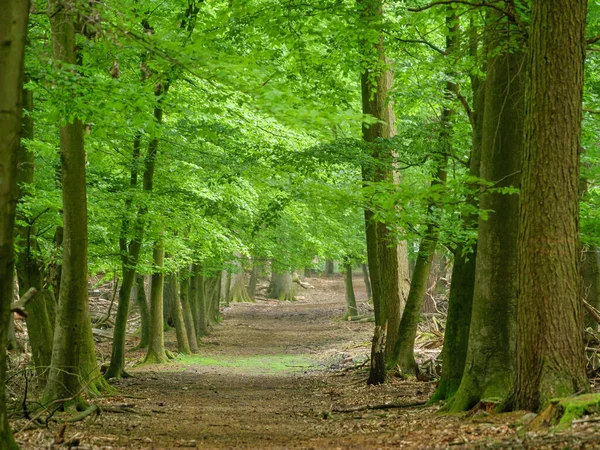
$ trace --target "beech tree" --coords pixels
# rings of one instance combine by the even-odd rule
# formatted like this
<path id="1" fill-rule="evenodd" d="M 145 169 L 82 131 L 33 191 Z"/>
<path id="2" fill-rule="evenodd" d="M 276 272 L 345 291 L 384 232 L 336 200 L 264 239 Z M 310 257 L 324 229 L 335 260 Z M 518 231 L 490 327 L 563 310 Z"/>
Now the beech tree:
<path id="1" fill-rule="evenodd" d="M 514 385 L 507 403 L 511 408 L 537 410 L 553 398 L 570 396 L 574 393 L 588 390 L 582 336 L 579 259 L 579 173 L 581 137 L 583 70 L 586 42 L 585 36 L 587 0 L 555 1 L 533 0 L 527 59 L 529 70 L 527 85 L 524 148 L 520 202 L 518 246 L 519 253 L 516 358 Z"/>
<path id="2" fill-rule="evenodd" d="M 30 2 L 14 0 L 1 0 L 0 8 L 3 12 L 0 16 L 0 40 L 2 44 L 0 50 L 0 447 L 9 450 L 17 449 L 8 420 L 5 389 L 6 377 L 6 356 L 8 324 L 12 317 L 14 262 L 14 225 L 17 196 L 17 160 L 20 143 L 22 108 L 23 104 L 22 87 L 24 68 L 24 58 Z"/>

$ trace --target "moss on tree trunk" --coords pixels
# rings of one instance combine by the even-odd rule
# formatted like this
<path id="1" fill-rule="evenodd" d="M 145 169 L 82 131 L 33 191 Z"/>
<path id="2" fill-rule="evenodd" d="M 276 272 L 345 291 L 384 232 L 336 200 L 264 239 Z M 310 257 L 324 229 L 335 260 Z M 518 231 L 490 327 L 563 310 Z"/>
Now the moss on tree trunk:
<path id="1" fill-rule="evenodd" d="M 271 280 L 268 290 L 267 295 L 268 298 L 276 299 L 284 301 L 295 301 L 295 297 L 296 291 L 291 272 L 285 272 L 279 273 L 273 270 Z"/>
<path id="2" fill-rule="evenodd" d="M 487 219 L 483 217 L 479 220 L 475 283 L 467 354 L 464 371 L 460 386 L 450 405 L 450 410 L 459 411 L 469 409 L 481 400 L 496 402 L 503 398 L 511 387 L 514 356 L 514 311 L 517 293 L 517 259 L 516 246 L 518 223 L 519 200 L 516 195 L 507 195 L 485 189 L 480 198 L 481 211 L 489 211 Z M 485 103 L 483 123 L 480 177 L 494 183 L 494 187 L 519 186 L 520 165 L 523 133 L 525 69 L 523 52 L 517 48 L 509 48 L 507 43 L 521 38 L 519 31 L 503 21 L 498 21 L 500 13 L 492 12 L 488 18 L 488 37 L 486 41 L 489 56 L 485 86 Z"/>

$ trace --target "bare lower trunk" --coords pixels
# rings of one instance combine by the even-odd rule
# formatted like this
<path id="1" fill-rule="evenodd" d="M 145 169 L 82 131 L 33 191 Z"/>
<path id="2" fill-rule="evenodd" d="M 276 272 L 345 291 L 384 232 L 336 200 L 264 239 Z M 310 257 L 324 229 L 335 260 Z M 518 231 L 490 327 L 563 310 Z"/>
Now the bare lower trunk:
<path id="1" fill-rule="evenodd" d="M 150 301 L 150 340 L 147 353 L 145 360 L 146 363 L 163 363 L 167 361 L 164 343 L 163 301 L 164 273 L 163 275 L 164 259 L 164 245 L 162 241 L 155 242 L 153 253 L 154 271 L 152 278 Z"/>
<path id="2" fill-rule="evenodd" d="M 358 313 L 354 291 L 353 284 L 353 268 L 351 260 L 344 260 L 344 274 L 345 294 L 347 309 L 347 311 L 344 318 L 350 317 L 358 315 Z"/>
<path id="3" fill-rule="evenodd" d="M 274 272 L 272 274 L 270 285 L 268 290 L 267 297 L 270 298 L 286 301 L 295 301 L 295 286 L 293 282 L 293 278 L 291 272 L 280 273 Z"/>
<path id="4" fill-rule="evenodd" d="M 194 353 L 198 352 L 198 343 L 189 296 L 190 277 L 187 269 L 180 273 L 180 295 L 181 303 L 187 336 L 191 352 Z"/>

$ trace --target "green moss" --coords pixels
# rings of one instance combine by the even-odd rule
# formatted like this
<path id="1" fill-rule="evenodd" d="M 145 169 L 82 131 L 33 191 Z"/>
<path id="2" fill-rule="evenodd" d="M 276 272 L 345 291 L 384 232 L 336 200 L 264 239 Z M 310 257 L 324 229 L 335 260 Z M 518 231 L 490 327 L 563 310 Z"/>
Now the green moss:
<path id="1" fill-rule="evenodd" d="M 273 355 L 264 355 L 242 356 L 235 357 L 231 356 L 200 356 L 196 355 L 190 356 L 181 356 L 178 360 L 178 364 L 189 365 L 195 365 L 219 367 L 225 367 L 240 370 L 246 373 L 292 373 L 308 369 L 315 366 L 315 362 L 306 355 L 295 355 L 275 354 Z"/>
<path id="2" fill-rule="evenodd" d="M 562 414 L 558 423 L 557 428 L 562 429 L 568 428 L 574 420 L 581 418 L 586 415 L 594 414 L 600 412 L 600 394 L 586 394 L 580 396 L 558 400 L 558 405 Z"/>

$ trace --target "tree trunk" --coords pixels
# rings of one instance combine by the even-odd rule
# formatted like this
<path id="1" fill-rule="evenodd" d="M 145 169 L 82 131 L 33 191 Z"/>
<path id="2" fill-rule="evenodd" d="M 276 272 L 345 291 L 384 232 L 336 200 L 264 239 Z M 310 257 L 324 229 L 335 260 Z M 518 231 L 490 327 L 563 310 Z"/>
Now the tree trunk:
<path id="1" fill-rule="evenodd" d="M 372 293 L 370 280 L 369 276 L 369 272 L 368 265 L 364 263 L 360 265 L 362 270 L 363 276 L 368 302 L 372 302 Z"/>
<path id="2" fill-rule="evenodd" d="M 581 297 L 596 309 L 600 309 L 600 265 L 599 261 L 598 248 L 594 246 L 589 247 L 581 246 Z M 585 328 L 590 327 L 597 332 L 598 324 L 595 319 L 588 314 L 585 314 Z"/>
<path id="3" fill-rule="evenodd" d="M 582 108 L 583 71 L 586 46 L 585 32 L 587 0 L 566 0 L 546 1 L 534 0 L 532 4 L 528 57 L 529 69 L 526 102 L 525 134 L 518 244 L 519 266 L 519 295 L 517 311 L 517 359 L 513 390 L 506 404 L 514 409 L 538 410 L 552 398 L 569 396 L 576 392 L 589 390 L 585 369 L 580 290 L 579 253 L 579 175 Z"/>
<path id="4" fill-rule="evenodd" d="M 21 223 L 25 222 L 28 225 L 15 225 L 15 232 L 18 237 L 19 243 L 26 249 L 19 256 L 16 264 L 19 284 L 20 294 L 24 294 L 32 287 L 38 291 L 37 295 L 27 306 L 27 312 L 26 323 L 33 361 L 37 375 L 43 387 L 46 381 L 47 369 L 50 365 L 51 359 L 54 323 L 50 318 L 47 305 L 52 300 L 47 289 L 43 288 L 44 263 L 35 256 L 39 248 L 36 236 L 36 227 L 30 217 L 19 217 Z M 19 148 L 17 167 L 17 185 L 19 202 L 30 196 L 28 191 L 34 180 L 34 155 L 22 143 Z M 33 92 L 23 88 L 23 108 L 30 113 L 22 118 L 21 139 L 33 139 L 34 123 L 30 114 L 33 110 Z"/>
<path id="5" fill-rule="evenodd" d="M 208 334 L 207 309 L 205 299 L 206 299 L 205 288 L 205 279 L 202 274 L 201 267 L 195 263 L 193 266 L 194 277 L 192 279 L 192 283 L 189 295 L 195 298 L 194 304 L 195 303 L 194 313 L 197 336 L 199 338 Z"/>
<path id="6" fill-rule="evenodd" d="M 354 316 L 358 315 L 358 313 L 353 285 L 353 268 L 352 261 L 348 258 L 344 260 L 344 273 L 345 295 L 347 307 L 347 311 L 343 319 Z"/>
<path id="7" fill-rule="evenodd" d="M 97 379 L 99 373 L 95 358 L 89 313 L 87 285 L 87 243 L 86 158 L 84 147 L 83 125 L 80 119 L 76 118 L 60 127 L 61 172 L 63 209 L 63 250 L 59 297 L 50 370 L 47 383 L 42 398 L 42 403 L 46 404 L 57 399 L 77 396 L 73 403 L 79 403 L 83 399 L 76 395 L 84 389 L 95 393 L 103 383 Z M 55 60 L 72 65 L 76 64 L 75 26 L 75 12 L 71 6 L 59 0 L 49 2 L 49 11 L 52 33 L 52 41 Z M 90 353 L 90 342 L 93 349 Z"/>
<path id="8" fill-rule="evenodd" d="M 150 313 L 147 300 L 145 288 L 144 277 L 136 272 L 136 283 L 137 289 L 136 302 L 140 313 L 141 323 L 140 341 L 137 347 L 139 349 L 147 348 L 149 343 L 150 329 Z"/>
<path id="9" fill-rule="evenodd" d="M 430 271 L 437 244 L 439 231 L 438 226 L 434 221 L 432 217 L 425 234 L 421 241 L 416 263 L 411 282 L 409 294 L 401 320 L 399 324 L 393 353 L 388 366 L 397 368 L 401 374 L 414 376 L 418 375 L 418 367 L 414 355 L 414 346 L 417 330 L 426 293 Z M 441 155 L 435 179 L 431 183 L 432 188 L 446 183 L 446 157 Z M 450 110 L 444 110 L 442 124 L 444 128 L 449 126 Z M 441 140 L 444 146 L 448 145 L 449 136 L 445 135 L 448 131 L 443 128 Z M 429 206 L 429 218 L 434 210 L 440 208 L 439 200 Z M 445 155 L 451 152 L 444 148 Z"/>
<path id="10" fill-rule="evenodd" d="M 221 287 L 222 299 L 226 306 L 229 306 L 231 298 L 231 272 L 228 270 L 223 270 L 221 278 Z"/>
<path id="11" fill-rule="evenodd" d="M 514 311 L 517 293 L 517 263 L 516 244 L 518 224 L 519 198 L 515 195 L 509 195 L 483 190 L 480 199 L 481 211 L 490 211 L 486 221 L 483 216 L 479 222 L 475 283 L 467 354 L 465 368 L 460 386 L 450 406 L 451 411 L 460 411 L 469 409 L 482 399 L 497 401 L 505 396 L 511 386 L 514 356 Z M 483 123 L 480 176 L 498 188 L 509 186 L 519 187 L 520 163 L 523 131 L 525 66 L 523 52 L 514 46 L 520 42 L 521 34 L 508 22 L 500 21 L 500 12 L 489 13 L 488 27 L 495 27 L 486 41 L 489 56 L 485 86 L 485 105 Z"/>
<path id="12" fill-rule="evenodd" d="M 220 273 L 209 276 L 204 275 L 203 292 L 205 320 L 207 325 L 213 327 L 220 321 L 220 314 L 219 307 L 221 296 L 221 274 Z"/>
<path id="13" fill-rule="evenodd" d="M 334 261 L 329 259 L 326 259 L 324 273 L 323 271 L 323 276 L 328 277 L 330 277 L 334 275 Z"/>
<path id="14" fill-rule="evenodd" d="M 376 33 L 376 39 L 364 40 L 360 43 L 364 69 L 361 75 L 362 107 L 363 113 L 375 117 L 379 122 L 369 125 L 363 122 L 362 133 L 364 141 L 368 143 L 371 155 L 379 164 L 363 167 L 363 183 L 380 182 L 395 183 L 392 161 L 394 155 L 380 143 L 381 139 L 389 139 L 395 135 L 393 106 L 388 97 L 393 83 L 393 78 L 384 50 L 383 34 L 374 30 L 380 29 L 383 18 L 382 4 L 381 0 L 359 0 L 358 5 L 365 28 L 365 32 Z M 379 332 L 372 348 L 373 352 L 383 349 L 387 358 L 393 354 L 393 344 L 386 343 L 385 336 L 389 329 L 395 335 L 400 317 L 402 300 L 399 283 L 399 264 L 404 262 L 399 260 L 397 242 L 394 234 L 383 222 L 373 222 L 373 213 L 366 208 L 365 213 L 368 261 L 370 271 L 376 327 Z M 376 367 L 372 366 L 368 384 L 376 384 L 385 382 L 385 367 Z M 373 353 L 371 356 L 373 365 L 381 362 L 383 358 Z M 388 318 L 392 323 L 388 327 Z"/>
<path id="15" fill-rule="evenodd" d="M 267 296 L 269 298 L 285 301 L 295 301 L 295 297 L 296 293 L 291 272 L 278 273 L 273 270 Z"/>
<path id="16" fill-rule="evenodd" d="M 164 331 L 166 331 L 171 327 L 175 327 L 174 309 L 175 295 L 175 287 L 171 276 L 168 275 L 163 278 L 163 319 Z"/>
<path id="17" fill-rule="evenodd" d="M 18 193 L 16 181 L 17 173 L 17 160 L 19 151 L 22 109 L 22 93 L 24 55 L 29 9 L 29 3 L 25 1 L 7 0 L 0 0 L 0 41 L 2 45 L 0 51 L 0 448 L 8 450 L 18 449 L 8 422 L 5 393 L 7 333 L 8 325 L 13 316 L 11 309 L 13 298 L 14 254 L 14 229 L 15 211 Z"/>
<path id="18" fill-rule="evenodd" d="M 164 276 L 163 271 L 165 250 L 162 240 L 155 242 L 153 253 L 154 271 L 152 278 L 150 300 L 150 340 L 146 357 L 144 363 L 163 363 L 167 361 L 164 343 L 163 300 Z"/>
<path id="19" fill-rule="evenodd" d="M 258 280 L 259 268 L 257 263 L 254 259 L 252 262 L 252 269 L 248 285 L 248 290 L 247 288 L 248 295 L 251 300 L 255 300 L 256 294 L 256 288 Z"/>
<path id="20" fill-rule="evenodd" d="M 176 333 L 178 348 L 178 352 L 185 355 L 190 355 L 191 351 L 184 320 L 180 294 L 180 289 L 179 280 L 176 274 L 172 274 L 168 276 L 172 287 L 173 299 L 171 306 L 172 309 L 171 314 L 173 318 Z"/>
<path id="21" fill-rule="evenodd" d="M 231 278 L 230 289 L 230 296 L 231 302 L 252 302 L 253 300 L 249 295 L 245 285 L 245 279 L 243 267 L 241 261 L 241 256 L 240 252 L 235 254 L 236 260 L 235 258 L 234 264 L 236 268 L 235 272 L 230 274 Z"/>
<path id="22" fill-rule="evenodd" d="M 449 297 L 444 343 L 441 356 L 442 362 L 442 374 L 435 393 L 430 401 L 448 400 L 454 396 L 460 385 L 464 370 L 469 336 L 475 279 L 477 244 L 470 253 L 464 244 L 459 244 L 453 251 L 454 259 Z M 480 168 L 483 122 L 485 99 L 485 84 L 478 74 L 472 74 L 471 79 L 473 98 L 473 109 L 471 113 L 472 139 L 469 174 L 474 177 L 480 177 Z M 479 29 L 471 23 L 470 28 L 470 53 L 473 58 L 477 58 L 479 42 Z M 462 218 L 466 229 L 477 229 L 477 219 L 471 215 L 466 215 Z M 477 198 L 471 197 L 468 201 L 475 211 L 479 209 Z"/>
<path id="23" fill-rule="evenodd" d="M 198 346 L 198 342 L 189 296 L 190 277 L 187 269 L 180 272 L 180 296 L 183 315 L 189 346 L 192 353 L 197 353 L 199 349 Z"/>

